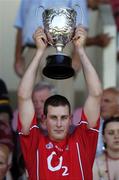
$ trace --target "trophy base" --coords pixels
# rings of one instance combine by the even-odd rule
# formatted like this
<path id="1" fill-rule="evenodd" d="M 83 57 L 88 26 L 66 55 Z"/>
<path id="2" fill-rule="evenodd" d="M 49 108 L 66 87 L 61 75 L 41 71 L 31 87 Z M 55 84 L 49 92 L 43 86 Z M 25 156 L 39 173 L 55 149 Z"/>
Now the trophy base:
<path id="1" fill-rule="evenodd" d="M 71 58 L 65 55 L 61 54 L 55 54 L 57 55 L 52 55 L 48 56 L 46 60 L 47 60 L 47 63 L 43 70 L 43 74 L 47 77 L 53 79 L 61 80 L 62 79 L 66 79 L 72 77 L 75 73 L 72 67 L 71 66 Z"/>

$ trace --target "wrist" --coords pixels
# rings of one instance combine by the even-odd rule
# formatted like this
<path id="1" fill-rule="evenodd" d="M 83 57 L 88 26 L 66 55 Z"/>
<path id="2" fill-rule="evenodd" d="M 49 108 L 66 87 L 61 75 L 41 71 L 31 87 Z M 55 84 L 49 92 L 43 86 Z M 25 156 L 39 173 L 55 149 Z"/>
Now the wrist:
<path id="1" fill-rule="evenodd" d="M 80 54 L 84 54 L 85 50 L 84 51 L 84 47 L 81 47 L 77 49 L 79 53 Z"/>
<path id="2" fill-rule="evenodd" d="M 40 49 L 37 49 L 36 54 L 36 56 L 41 57 L 42 56 L 44 51 Z"/>

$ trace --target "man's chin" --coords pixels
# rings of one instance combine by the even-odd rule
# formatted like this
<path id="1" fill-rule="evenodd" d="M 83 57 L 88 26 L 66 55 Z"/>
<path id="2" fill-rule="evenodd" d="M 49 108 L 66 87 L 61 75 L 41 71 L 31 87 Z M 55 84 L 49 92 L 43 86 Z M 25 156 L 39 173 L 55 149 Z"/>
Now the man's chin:
<path id="1" fill-rule="evenodd" d="M 63 134 L 58 134 L 53 137 L 57 140 L 55 141 L 60 141 L 64 140 L 66 136 Z"/>

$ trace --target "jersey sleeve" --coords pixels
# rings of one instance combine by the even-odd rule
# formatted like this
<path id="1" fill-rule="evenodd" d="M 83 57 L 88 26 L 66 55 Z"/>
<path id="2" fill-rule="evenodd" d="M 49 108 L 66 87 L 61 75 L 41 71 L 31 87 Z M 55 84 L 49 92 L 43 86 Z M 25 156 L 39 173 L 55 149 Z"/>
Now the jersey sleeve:
<path id="1" fill-rule="evenodd" d="M 41 133 L 39 127 L 37 125 L 36 117 L 35 115 L 32 121 L 31 128 L 30 126 L 30 131 L 28 135 L 24 135 L 22 132 L 22 126 L 20 122 L 20 117 L 18 117 L 18 132 L 20 140 L 21 147 L 23 154 L 25 162 L 29 170 L 31 165 L 32 167 L 32 163 L 33 161 L 36 162 L 36 157 L 37 159 L 36 155 L 39 143 L 39 141 Z"/>
<path id="2" fill-rule="evenodd" d="M 88 127 L 88 123 L 87 118 L 83 110 L 82 112 L 81 121 L 80 121 L 76 130 L 76 135 L 78 139 L 79 142 L 80 140 L 80 142 L 85 150 L 86 150 L 86 152 L 85 156 L 87 156 L 87 159 L 88 157 L 90 163 L 91 163 L 92 166 L 94 161 L 97 145 L 98 135 L 99 131 L 100 119 L 100 117 L 98 118 L 97 123 L 95 127 L 91 128 Z"/>

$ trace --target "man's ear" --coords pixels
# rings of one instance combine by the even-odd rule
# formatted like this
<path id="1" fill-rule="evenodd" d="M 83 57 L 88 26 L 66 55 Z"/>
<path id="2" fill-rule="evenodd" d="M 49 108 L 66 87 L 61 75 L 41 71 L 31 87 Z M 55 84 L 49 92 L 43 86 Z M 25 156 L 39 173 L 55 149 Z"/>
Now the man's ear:
<path id="1" fill-rule="evenodd" d="M 42 117 L 43 120 L 46 120 L 47 116 L 46 118 L 46 115 L 43 114 Z"/>
<path id="2" fill-rule="evenodd" d="M 73 115 L 71 113 L 69 120 L 70 118 L 70 125 L 72 125 L 73 117 Z"/>
<path id="3" fill-rule="evenodd" d="M 45 123 L 46 125 L 47 116 L 45 115 L 43 115 L 43 120 Z"/>
<path id="4" fill-rule="evenodd" d="M 45 115 L 43 120 L 46 125 L 47 119 L 47 117 Z"/>

